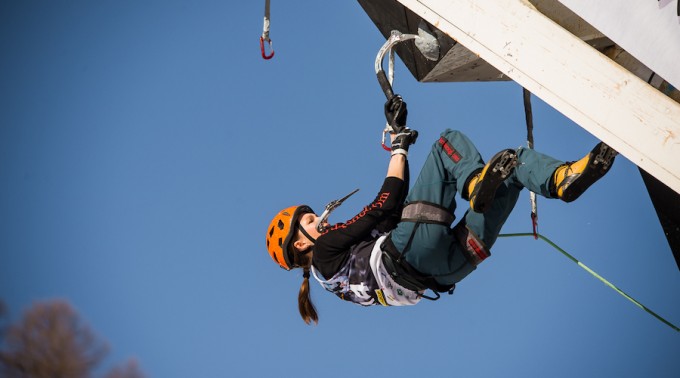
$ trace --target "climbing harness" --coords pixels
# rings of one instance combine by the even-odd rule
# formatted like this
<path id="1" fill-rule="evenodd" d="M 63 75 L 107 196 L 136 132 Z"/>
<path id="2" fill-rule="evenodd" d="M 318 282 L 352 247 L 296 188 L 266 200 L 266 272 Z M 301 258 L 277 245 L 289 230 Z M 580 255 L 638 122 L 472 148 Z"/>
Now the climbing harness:
<path id="1" fill-rule="evenodd" d="M 511 233 L 507 234 L 500 234 L 499 237 L 513 237 L 532 236 L 537 235 L 539 238 L 547 243 L 557 250 L 572 261 L 615 291 L 625 298 L 657 319 L 673 329 L 677 332 L 680 332 L 680 328 L 665 319 L 624 292 L 591 269 L 571 255 L 548 238 L 540 234 L 528 233 Z"/>
<path id="2" fill-rule="evenodd" d="M 265 0 L 264 22 L 263 27 L 263 32 L 260 38 L 260 46 L 262 58 L 266 60 L 273 58 L 274 54 L 273 45 L 271 40 L 269 36 L 270 28 L 270 0 Z M 268 55 L 265 50 L 265 42 L 268 44 L 270 52 Z"/>
<path id="3" fill-rule="evenodd" d="M 329 202 L 326 206 L 322 214 L 319 219 L 319 221 L 316 227 L 317 231 L 321 233 L 325 232 L 327 227 L 325 224 L 331 212 L 341 205 L 344 201 L 354 194 L 360 190 L 358 188 L 353 191 L 340 199 Z"/>
<path id="4" fill-rule="evenodd" d="M 420 297 L 431 300 L 438 300 L 442 292 L 454 293 L 455 285 L 440 285 L 434 277 L 422 274 L 412 267 L 403 257 L 409 251 L 416 232 L 421 224 L 438 224 L 449 228 L 454 219 L 454 215 L 446 208 L 438 204 L 425 201 L 415 201 L 407 204 L 402 211 L 401 222 L 413 222 L 415 225 L 404 248 L 401 252 L 394 245 L 389 235 L 380 246 L 383 263 L 390 277 L 398 284 L 410 290 L 421 292 Z M 423 293 L 429 288 L 436 296 L 431 297 Z"/>
<path id="5" fill-rule="evenodd" d="M 532 149 L 534 148 L 533 127 L 533 120 L 531 102 L 531 92 L 524 88 L 523 89 L 523 98 L 527 131 L 527 144 L 528 148 Z M 530 191 L 531 213 L 531 217 L 534 239 L 538 239 L 538 225 L 537 202 L 536 192 Z"/>
<path id="6" fill-rule="evenodd" d="M 437 204 L 424 201 L 414 201 L 407 204 L 402 211 L 401 221 L 412 222 L 417 222 L 435 224 L 439 224 L 449 227 L 454 220 L 454 215 L 447 209 Z"/>
<path id="7" fill-rule="evenodd" d="M 420 224 L 438 224 L 446 227 L 450 227 L 455 218 L 450 210 L 438 204 L 425 201 L 415 201 L 407 204 L 402 211 L 401 222 L 412 222 L 416 224 L 410 236 L 407 244 L 402 255 L 409 249 L 416 230 Z M 456 226 L 452 228 L 452 232 L 461 245 L 463 254 L 469 263 L 476 266 L 491 255 L 484 243 L 473 231 L 469 229 L 464 221 L 460 221 Z"/>
<path id="8" fill-rule="evenodd" d="M 388 236 L 381 246 L 383 262 L 389 275 L 395 282 L 404 287 L 416 291 L 424 291 L 429 288 L 435 294 L 435 298 L 421 294 L 422 299 L 439 300 L 440 293 L 447 292 L 452 295 L 456 284 L 444 285 L 437 282 L 435 276 L 427 276 L 414 269 L 403 257 L 410 249 L 414 237 L 418 228 L 423 224 L 437 224 L 449 228 L 455 218 L 453 214 L 448 209 L 437 204 L 425 201 L 414 201 L 406 205 L 402 211 L 401 222 L 411 222 L 415 223 L 414 227 L 404 248 L 400 253 Z M 491 255 L 481 239 L 461 220 L 452 230 L 461 247 L 462 252 L 465 258 L 471 265 L 476 266 Z"/>
<path id="9" fill-rule="evenodd" d="M 418 34 L 405 34 L 395 30 L 392 31 L 390 36 L 379 50 L 375 60 L 374 66 L 378 81 L 388 101 L 394 97 L 393 85 L 394 77 L 394 51 L 393 47 L 404 41 L 413 40 L 417 48 L 426 59 L 434 61 L 439 60 L 440 50 L 440 46 L 437 38 L 433 36 L 427 25 L 421 20 L 418 29 Z M 392 131 L 391 125 L 387 124 L 382 133 L 381 142 L 381 147 L 387 151 L 391 150 L 385 143 L 387 134 Z M 383 62 L 385 55 L 389 52 L 388 74 L 386 74 L 383 68 Z"/>
<path id="10" fill-rule="evenodd" d="M 434 301 L 438 300 L 441 296 L 439 293 L 447 292 L 452 295 L 455 288 L 455 284 L 449 285 L 442 285 L 437 282 L 433 276 L 426 276 L 415 269 L 407 262 L 403 258 L 404 253 L 399 252 L 388 235 L 380 246 L 382 254 L 381 258 L 387 272 L 395 283 L 407 289 L 421 293 L 419 297 Z M 423 294 L 429 288 L 436 295 L 433 297 Z M 410 247 L 410 239 L 407 248 Z M 417 229 L 418 223 L 415 224 Z"/>

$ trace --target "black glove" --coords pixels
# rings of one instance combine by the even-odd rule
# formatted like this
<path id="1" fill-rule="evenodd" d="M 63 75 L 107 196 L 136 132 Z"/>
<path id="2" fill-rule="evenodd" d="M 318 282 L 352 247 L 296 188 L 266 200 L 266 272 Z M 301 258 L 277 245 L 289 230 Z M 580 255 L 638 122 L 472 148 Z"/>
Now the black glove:
<path id="1" fill-rule="evenodd" d="M 399 133 L 406 126 L 407 114 L 408 113 L 406 104 L 403 100 L 401 96 L 395 95 L 385 103 L 385 114 L 387 123 L 392 127 L 394 132 Z"/>
<path id="2" fill-rule="evenodd" d="M 416 130 L 412 130 L 406 127 L 404 127 L 401 132 L 397 134 L 395 138 L 391 144 L 391 155 L 399 154 L 408 155 L 408 150 L 411 144 L 415 144 L 418 136 L 418 132 Z"/>

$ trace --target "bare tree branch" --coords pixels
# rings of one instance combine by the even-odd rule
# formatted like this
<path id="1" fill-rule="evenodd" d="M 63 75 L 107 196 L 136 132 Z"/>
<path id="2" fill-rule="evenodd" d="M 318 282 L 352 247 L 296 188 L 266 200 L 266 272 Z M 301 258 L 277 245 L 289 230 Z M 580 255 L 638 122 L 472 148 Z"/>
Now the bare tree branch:
<path id="1" fill-rule="evenodd" d="M 33 377 L 37 378 L 58 377 L 86 378 L 107 353 L 109 349 L 80 318 L 71 306 L 66 301 L 52 301 L 50 302 L 38 302 L 25 312 L 22 319 L 16 324 L 9 326 L 4 335 L 5 341 L 4 350 L 0 352 L 0 365 L 5 376 L 9 378 L 16 378 Z"/>

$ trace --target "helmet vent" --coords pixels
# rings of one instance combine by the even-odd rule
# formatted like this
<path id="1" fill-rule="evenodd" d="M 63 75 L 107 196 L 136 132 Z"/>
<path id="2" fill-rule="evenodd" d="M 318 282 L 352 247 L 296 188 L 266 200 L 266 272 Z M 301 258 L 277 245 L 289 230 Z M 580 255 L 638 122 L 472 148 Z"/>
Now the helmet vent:
<path id="1" fill-rule="evenodd" d="M 269 231 L 269 237 L 273 237 L 272 236 L 274 232 L 274 227 L 271 227 Z"/>
<path id="2" fill-rule="evenodd" d="M 286 226 L 285 225 L 282 220 L 279 220 L 277 225 L 280 230 L 284 230 L 282 229 Z"/>
<path id="3" fill-rule="evenodd" d="M 282 245 L 283 240 L 284 239 L 280 238 L 278 240 L 279 247 L 283 246 Z"/>

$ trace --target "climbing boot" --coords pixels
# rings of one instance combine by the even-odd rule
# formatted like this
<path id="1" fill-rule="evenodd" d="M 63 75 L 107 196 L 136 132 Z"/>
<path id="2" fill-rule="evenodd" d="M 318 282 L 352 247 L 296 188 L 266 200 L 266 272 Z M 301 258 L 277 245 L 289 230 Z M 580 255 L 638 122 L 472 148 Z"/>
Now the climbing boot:
<path id="1" fill-rule="evenodd" d="M 574 162 L 569 162 L 558 167 L 553 174 L 551 188 L 551 193 L 558 198 L 566 202 L 571 202 L 578 198 L 582 193 L 594 183 L 606 174 L 610 169 L 615 157 L 618 153 L 609 146 L 600 141 L 590 153 L 578 161 Z"/>
<path id="2" fill-rule="evenodd" d="M 474 174 L 467 184 L 467 191 L 471 209 L 476 212 L 481 213 L 485 212 L 490 206 L 493 201 L 497 189 L 500 185 L 513 171 L 517 163 L 517 156 L 515 150 L 508 149 L 500 152 L 493 156 L 484 167 L 481 172 Z"/>

